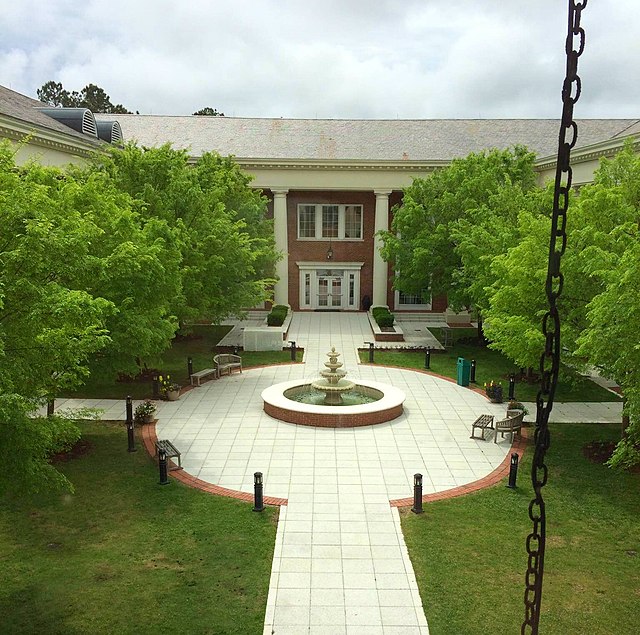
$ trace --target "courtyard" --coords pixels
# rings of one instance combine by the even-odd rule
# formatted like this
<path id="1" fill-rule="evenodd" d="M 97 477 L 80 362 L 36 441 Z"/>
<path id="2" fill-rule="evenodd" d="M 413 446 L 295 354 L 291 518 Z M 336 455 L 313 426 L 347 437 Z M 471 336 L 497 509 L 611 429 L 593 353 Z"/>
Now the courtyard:
<path id="1" fill-rule="evenodd" d="M 280 511 L 265 619 L 264 633 L 402 633 L 407 635 L 429 633 L 422 602 L 401 529 L 397 505 L 410 505 L 414 474 L 422 473 L 424 494 L 444 497 L 480 480 L 484 486 L 498 482 L 506 472 L 495 471 L 508 460 L 512 447 L 508 436 L 494 444 L 490 433 L 486 440 L 470 439 L 470 424 L 483 412 L 501 416 L 505 405 L 490 404 L 484 395 L 423 372 L 358 363 L 358 350 L 371 335 L 366 315 L 359 313 L 295 313 L 288 336 L 305 349 L 304 363 L 250 369 L 185 392 L 179 401 L 159 403 L 156 435 L 170 440 L 181 450 L 184 472 L 175 472 L 184 480 L 251 495 L 254 472 L 263 472 L 267 502 L 280 499 Z M 407 395 L 402 416 L 388 423 L 352 429 L 324 429 L 293 425 L 272 419 L 262 411 L 261 391 L 273 384 L 294 379 L 316 379 L 332 345 L 340 352 L 348 377 L 374 380 L 400 388 Z M 620 419 L 620 403 L 593 403 L 561 405 L 554 412 L 561 420 L 614 422 Z M 106 408 L 104 418 L 124 418 L 123 402 L 73 400 L 59 406 L 88 405 Z"/>

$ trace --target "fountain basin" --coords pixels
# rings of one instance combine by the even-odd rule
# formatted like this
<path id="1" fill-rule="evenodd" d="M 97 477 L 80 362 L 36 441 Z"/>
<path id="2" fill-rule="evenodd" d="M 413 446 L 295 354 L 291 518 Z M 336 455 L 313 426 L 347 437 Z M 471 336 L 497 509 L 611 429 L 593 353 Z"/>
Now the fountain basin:
<path id="1" fill-rule="evenodd" d="M 300 425 L 343 428 L 372 425 L 393 420 L 402 414 L 405 395 L 401 390 L 389 385 L 367 380 L 359 380 L 354 388 L 362 393 L 382 394 L 381 398 L 374 402 L 356 405 L 323 405 L 307 404 L 293 401 L 285 396 L 285 392 L 311 389 L 311 382 L 302 382 L 298 380 L 292 380 L 274 385 L 264 390 L 261 395 L 264 403 L 264 410 L 268 415 L 283 421 Z"/>

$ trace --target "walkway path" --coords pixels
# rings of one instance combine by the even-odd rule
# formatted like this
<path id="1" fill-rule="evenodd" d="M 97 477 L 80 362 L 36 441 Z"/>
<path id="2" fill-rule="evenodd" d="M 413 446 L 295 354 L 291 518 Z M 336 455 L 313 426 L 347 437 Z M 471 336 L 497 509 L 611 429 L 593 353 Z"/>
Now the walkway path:
<path id="1" fill-rule="evenodd" d="M 183 395 L 179 401 L 159 404 L 158 436 L 171 439 L 181 450 L 185 471 L 210 483 L 249 493 L 253 491 L 253 472 L 264 472 L 265 495 L 286 498 L 289 506 L 281 507 L 264 628 L 264 634 L 390 634 L 417 635 L 429 632 L 401 530 L 397 511 L 388 501 L 411 496 L 414 473 L 424 474 L 424 494 L 439 492 L 483 478 L 501 463 L 511 447 L 508 439 L 495 443 L 469 439 L 469 424 L 481 413 L 503 414 L 504 406 L 492 405 L 481 395 L 424 373 L 358 364 L 356 349 L 371 337 L 364 314 L 310 313 L 295 315 L 288 337 L 305 348 L 305 363 L 256 369 L 208 383 Z M 406 392 L 405 414 L 391 423 L 354 429 L 323 429 L 298 426 L 277 421 L 263 414 L 260 393 L 268 386 L 288 379 L 317 377 L 331 345 L 340 351 L 350 378 L 360 377 L 392 384 Z M 619 404 L 570 404 L 554 407 L 553 415 L 572 420 L 617 421 L 620 416 Z M 106 407 L 105 418 L 123 418 L 124 402 L 84 401 L 83 405 Z M 77 400 L 58 405 L 78 406 Z"/>

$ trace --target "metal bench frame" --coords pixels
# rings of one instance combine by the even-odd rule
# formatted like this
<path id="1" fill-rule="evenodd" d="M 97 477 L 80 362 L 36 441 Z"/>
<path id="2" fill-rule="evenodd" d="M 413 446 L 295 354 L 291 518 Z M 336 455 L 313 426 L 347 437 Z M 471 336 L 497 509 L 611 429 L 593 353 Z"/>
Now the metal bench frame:
<path id="1" fill-rule="evenodd" d="M 178 465 L 168 469 L 179 470 L 177 469 L 182 469 L 181 462 L 181 452 L 168 440 L 164 439 L 162 440 L 156 440 L 155 445 L 155 455 L 153 456 L 158 456 L 159 450 L 163 449 L 166 454 L 167 458 L 178 458 Z"/>

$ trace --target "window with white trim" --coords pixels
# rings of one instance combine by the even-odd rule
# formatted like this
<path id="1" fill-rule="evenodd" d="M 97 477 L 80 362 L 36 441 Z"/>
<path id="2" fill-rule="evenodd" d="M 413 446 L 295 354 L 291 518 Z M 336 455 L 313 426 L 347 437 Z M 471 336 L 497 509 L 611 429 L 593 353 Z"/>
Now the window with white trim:
<path id="1" fill-rule="evenodd" d="M 325 240 L 329 239 L 346 240 L 362 240 L 363 234 L 363 205 L 319 204 L 298 204 L 298 239 L 306 239 Z"/>

